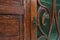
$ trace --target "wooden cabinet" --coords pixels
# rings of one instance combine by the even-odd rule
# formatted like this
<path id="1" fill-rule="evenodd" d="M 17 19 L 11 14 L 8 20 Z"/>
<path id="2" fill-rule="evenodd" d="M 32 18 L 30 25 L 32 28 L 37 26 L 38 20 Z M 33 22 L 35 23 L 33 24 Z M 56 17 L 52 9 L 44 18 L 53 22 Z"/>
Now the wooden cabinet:
<path id="1" fill-rule="evenodd" d="M 34 2 L 34 4 L 36 4 L 35 2 L 36 2 L 36 0 L 35 1 L 34 0 L 32 1 L 32 0 L 0 0 L 0 40 L 36 40 L 35 38 L 37 37 L 35 36 L 35 29 L 32 27 L 33 22 L 32 21 L 33 20 L 33 16 L 34 16 L 36 10 L 33 9 L 36 8 L 35 5 L 33 5 L 33 2 Z M 32 2 L 32 3 L 31 2 Z M 33 11 L 32 10 L 33 10 Z M 32 12 L 31 11 L 32 11 Z M 32 14 L 33 13 L 33 14 Z M 32 20 L 31 19 L 32 19 Z M 31 22 L 32 22 L 32 23 Z"/>
<path id="2" fill-rule="evenodd" d="M 22 0 L 0 0 L 0 40 L 24 40 L 24 12 L 25 14 L 24 7 L 24 1 Z M 22 4 L 22 2 L 23 2 L 23 3 Z"/>

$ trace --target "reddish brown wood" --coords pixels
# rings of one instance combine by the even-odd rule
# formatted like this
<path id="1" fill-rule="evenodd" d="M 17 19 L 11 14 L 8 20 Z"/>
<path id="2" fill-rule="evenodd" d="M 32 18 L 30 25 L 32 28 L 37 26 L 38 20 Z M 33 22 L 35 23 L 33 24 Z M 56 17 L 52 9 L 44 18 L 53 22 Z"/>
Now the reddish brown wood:
<path id="1" fill-rule="evenodd" d="M 24 8 L 21 4 L 21 1 L 15 0 L 0 0 L 0 12 L 7 14 L 10 14 L 8 13 L 12 14 L 23 14 Z M 22 12 L 23 13 L 21 13 L 21 12 Z"/>
<path id="2" fill-rule="evenodd" d="M 31 40 L 31 0 L 26 0 L 26 24 L 27 22 L 26 27 L 26 40 Z"/>
<path id="3" fill-rule="evenodd" d="M 10 40 L 8 39 L 14 40 L 15 37 L 16 39 L 15 40 L 19 39 L 19 22 L 18 21 L 20 20 L 16 19 L 19 17 L 15 16 L 8 15 L 4 16 L 6 15 L 0 15 L 0 38 L 1 36 L 0 40 Z M 5 37 L 6 37 L 6 38 L 5 39 Z"/>
<path id="4" fill-rule="evenodd" d="M 36 13 L 36 1 L 38 0 L 0 0 L 0 40 L 36 40 L 37 36 L 36 38 L 35 28 L 33 28 L 33 18 Z"/>
<path id="5" fill-rule="evenodd" d="M 22 0 L 0 0 L 0 40 L 24 40 L 24 28 L 25 26 L 24 26 L 24 13 L 26 12 L 24 11 L 24 6 L 21 4 L 22 2 L 21 2 Z M 24 2 L 24 1 L 23 2 Z"/>
<path id="6" fill-rule="evenodd" d="M 31 40 L 37 40 L 36 29 L 37 28 L 33 26 L 34 17 L 36 16 L 37 10 L 36 12 L 37 8 L 37 0 L 31 0 Z"/>

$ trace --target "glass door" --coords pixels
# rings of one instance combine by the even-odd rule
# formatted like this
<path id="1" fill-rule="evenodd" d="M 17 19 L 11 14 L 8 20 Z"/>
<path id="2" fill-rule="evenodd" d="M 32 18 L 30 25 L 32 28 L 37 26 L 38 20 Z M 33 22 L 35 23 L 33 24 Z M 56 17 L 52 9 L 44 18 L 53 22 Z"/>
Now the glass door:
<path id="1" fill-rule="evenodd" d="M 37 40 L 60 40 L 60 26 L 59 28 L 60 24 L 60 0 L 37 0 L 37 11 L 35 19 L 34 17 L 34 22 L 36 26 L 37 30 L 36 28 Z"/>

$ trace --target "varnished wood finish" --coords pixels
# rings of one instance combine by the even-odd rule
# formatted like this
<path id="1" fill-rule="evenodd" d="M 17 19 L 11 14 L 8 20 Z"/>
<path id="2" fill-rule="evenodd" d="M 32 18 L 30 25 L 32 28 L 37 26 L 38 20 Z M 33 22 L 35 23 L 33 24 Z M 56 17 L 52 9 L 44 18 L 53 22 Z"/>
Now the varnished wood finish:
<path id="1" fill-rule="evenodd" d="M 33 18 L 36 13 L 36 1 L 38 0 L 0 0 L 0 40 L 38 40 L 36 39 L 37 37 L 36 38 L 35 28 L 33 28 Z"/>
<path id="2" fill-rule="evenodd" d="M 21 0 L 20 1 L 18 0 L 0 0 L 0 12 L 7 14 L 9 13 L 12 14 L 23 14 L 20 12 L 23 12 L 24 8 L 21 4 Z"/>
<path id="3" fill-rule="evenodd" d="M 18 36 L 18 35 L 19 31 L 18 33 L 19 29 L 19 20 L 17 16 L 8 15 L 4 16 L 6 15 L 0 15 L 0 32 L 1 34 L 0 35 L 3 36 L 14 36 L 12 35 L 17 36 Z"/>
<path id="4" fill-rule="evenodd" d="M 37 28 L 33 26 L 34 17 L 36 16 L 37 10 L 37 0 L 31 0 L 31 40 L 37 40 L 36 29 Z"/>
<path id="5" fill-rule="evenodd" d="M 25 14 L 24 7 L 24 0 L 22 4 L 22 0 L 0 0 L 0 40 L 24 40 L 24 12 Z"/>
<path id="6" fill-rule="evenodd" d="M 0 40 L 22 40 L 23 38 L 22 28 L 23 26 L 22 26 L 22 19 L 21 18 L 22 18 L 22 16 L 18 16 L 18 15 L 0 15 Z M 20 17 L 20 18 L 19 18 Z M 20 20 L 19 20 L 20 19 Z M 20 25 L 20 26 L 19 26 Z M 22 36 L 21 36 L 22 35 Z"/>
<path id="7" fill-rule="evenodd" d="M 26 27 L 26 40 L 31 40 L 31 0 L 26 0 L 26 24 L 27 22 Z"/>
<path id="8" fill-rule="evenodd" d="M 23 40 L 37 40 L 36 32 L 34 27 L 33 24 L 33 19 L 36 13 L 36 2 L 37 4 L 36 0 L 27 0 L 23 1 L 26 3 L 24 3 L 25 7 L 24 5 L 25 9 L 25 23 L 28 23 L 23 25 L 27 26 L 23 28 L 26 29 L 24 31 L 25 37 L 24 35 L 25 39 Z"/>

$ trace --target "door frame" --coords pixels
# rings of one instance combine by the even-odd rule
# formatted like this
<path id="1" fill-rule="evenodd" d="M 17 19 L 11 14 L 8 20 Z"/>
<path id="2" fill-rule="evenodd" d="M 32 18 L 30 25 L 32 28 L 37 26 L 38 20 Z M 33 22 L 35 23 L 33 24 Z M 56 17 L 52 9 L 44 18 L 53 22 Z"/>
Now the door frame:
<path id="1" fill-rule="evenodd" d="M 35 19 L 33 19 L 37 12 L 36 10 L 37 8 L 37 0 L 24 0 L 24 4 L 25 14 L 24 18 L 25 16 L 24 21 L 24 40 L 37 40 L 36 31 L 35 32 L 36 27 L 33 27 L 33 20 Z"/>

